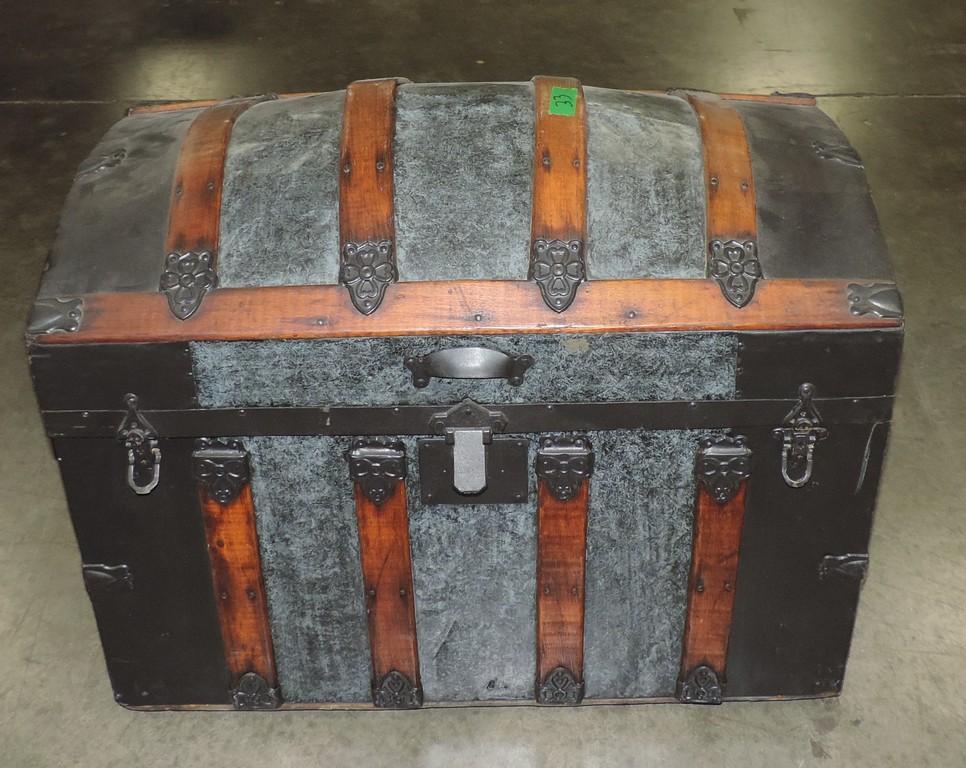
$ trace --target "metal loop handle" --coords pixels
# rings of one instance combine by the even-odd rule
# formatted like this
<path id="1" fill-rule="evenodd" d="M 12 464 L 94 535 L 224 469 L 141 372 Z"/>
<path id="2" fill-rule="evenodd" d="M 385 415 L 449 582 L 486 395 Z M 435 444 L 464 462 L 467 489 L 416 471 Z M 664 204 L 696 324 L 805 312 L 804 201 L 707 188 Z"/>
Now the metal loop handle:
<path id="1" fill-rule="evenodd" d="M 155 489 L 159 482 L 160 475 L 161 457 L 162 459 L 160 448 L 156 447 L 151 448 L 151 454 L 153 466 L 152 478 L 147 484 L 139 485 L 135 479 L 135 469 L 136 459 L 134 449 L 129 447 L 127 452 L 128 456 L 127 482 L 130 488 L 138 495 L 144 495 L 148 494 Z"/>
<path id="2" fill-rule="evenodd" d="M 418 388 L 427 387 L 432 378 L 475 379 L 506 379 L 511 386 L 518 386 L 523 383 L 525 371 L 535 363 L 531 355 L 510 355 L 497 350 L 479 347 L 464 347 L 436 351 L 427 355 L 406 358 L 404 364 L 412 373 L 413 385 Z"/>
<path id="3" fill-rule="evenodd" d="M 781 468 L 781 473 L 784 480 L 790 487 L 797 488 L 802 487 L 808 483 L 811 477 L 813 468 L 813 457 L 815 445 L 814 441 L 809 442 L 806 450 L 804 471 L 800 477 L 795 479 L 790 476 L 788 469 L 788 463 L 793 447 L 791 441 L 785 441 L 783 445 Z"/>

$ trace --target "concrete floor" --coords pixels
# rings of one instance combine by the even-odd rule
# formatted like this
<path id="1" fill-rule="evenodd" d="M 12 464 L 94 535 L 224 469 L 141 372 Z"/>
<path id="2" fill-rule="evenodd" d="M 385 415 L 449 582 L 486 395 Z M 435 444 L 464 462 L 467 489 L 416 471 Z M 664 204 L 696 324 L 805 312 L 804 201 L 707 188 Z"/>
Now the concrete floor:
<path id="1" fill-rule="evenodd" d="M 966 533 L 961 500 L 966 494 L 966 274 L 962 230 L 966 199 L 966 5 L 940 0 L 755 0 L 715 3 L 710 0 L 602 0 L 578 3 L 332 2 L 325 0 L 87 3 L 0 0 L 0 360 L 0 468 L 0 766 L 366 766 L 804 766 L 809 765 L 966 766 Z M 37 417 L 22 348 L 23 322 L 74 170 L 96 139 L 132 100 L 206 98 L 246 93 L 335 89 L 356 78 L 399 74 L 415 80 L 524 80 L 536 73 L 574 74 L 588 84 L 634 88 L 687 86 L 726 91 L 804 90 L 828 96 L 820 104 L 839 122 L 863 155 L 906 301 L 908 333 L 900 396 L 845 693 L 838 700 L 694 707 L 667 705 L 550 710 L 531 708 L 432 710 L 410 713 L 285 713 L 268 716 L 225 713 L 132 713 L 113 704 L 56 468 Z"/>

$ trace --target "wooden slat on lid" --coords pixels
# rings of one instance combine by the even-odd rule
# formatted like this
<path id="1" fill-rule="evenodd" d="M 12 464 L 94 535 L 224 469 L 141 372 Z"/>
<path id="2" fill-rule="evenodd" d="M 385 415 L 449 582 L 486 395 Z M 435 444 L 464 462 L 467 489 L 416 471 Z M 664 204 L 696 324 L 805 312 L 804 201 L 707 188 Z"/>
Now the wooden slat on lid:
<path id="1" fill-rule="evenodd" d="M 395 127 L 395 100 L 398 81 L 393 79 L 354 82 L 347 87 L 342 130 L 339 175 L 340 281 L 348 289 L 351 302 L 359 312 L 368 315 L 376 311 L 383 300 L 389 284 L 398 280 L 395 246 L 393 164 L 393 142 Z"/>
<path id="2" fill-rule="evenodd" d="M 585 260 L 587 221 L 587 128 L 585 100 L 580 82 L 571 78 L 537 77 L 533 79 L 535 95 L 535 132 L 531 234 L 529 278 L 539 284 L 545 304 L 556 312 L 563 312 L 573 303 L 580 283 L 586 279 Z"/>
<path id="3" fill-rule="evenodd" d="M 717 281 L 725 298 L 736 307 L 744 307 L 752 300 L 762 273 L 757 251 L 757 210 L 750 151 L 743 121 L 734 106 L 713 94 L 691 93 L 686 96 L 698 118 L 703 146 L 707 206 L 706 211 L 706 226 L 708 249 L 707 274 Z"/>
<path id="4" fill-rule="evenodd" d="M 217 282 L 216 271 L 219 240 L 221 206 L 226 155 L 233 127 L 238 117 L 253 105 L 270 97 L 258 97 L 229 101 L 210 106 L 195 117 L 183 142 L 177 163 L 170 201 L 165 261 L 159 289 L 166 294 L 172 315 L 183 321 L 196 313 L 208 292 L 215 288 Z"/>

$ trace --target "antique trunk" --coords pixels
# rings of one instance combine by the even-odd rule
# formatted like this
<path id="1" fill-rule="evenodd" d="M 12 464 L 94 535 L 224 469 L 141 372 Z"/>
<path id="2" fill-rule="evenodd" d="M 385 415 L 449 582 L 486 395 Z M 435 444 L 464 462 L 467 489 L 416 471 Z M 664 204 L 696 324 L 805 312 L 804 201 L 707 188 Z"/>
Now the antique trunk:
<path id="1" fill-rule="evenodd" d="M 394 79 L 356 82 L 347 91 L 136 107 L 109 132 L 77 173 L 29 326 L 28 345 L 37 396 L 63 479 L 116 700 L 134 708 L 408 707 L 460 703 L 564 704 L 676 700 L 692 703 L 836 695 L 842 687 L 890 421 L 902 338 L 901 306 L 859 156 L 811 98 L 615 91 L 582 86 L 572 79 L 540 77 L 523 84 L 422 85 Z"/>

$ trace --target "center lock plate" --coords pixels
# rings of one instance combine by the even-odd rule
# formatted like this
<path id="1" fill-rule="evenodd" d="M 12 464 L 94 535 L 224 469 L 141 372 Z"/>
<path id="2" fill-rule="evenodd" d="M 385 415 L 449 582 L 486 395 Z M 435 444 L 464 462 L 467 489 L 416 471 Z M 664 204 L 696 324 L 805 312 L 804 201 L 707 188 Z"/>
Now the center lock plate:
<path id="1" fill-rule="evenodd" d="M 482 448 L 486 451 L 485 487 L 479 493 L 465 494 L 458 492 L 454 486 L 454 468 L 458 471 L 459 455 L 454 452 L 457 446 L 444 439 L 423 439 L 418 441 L 419 465 L 419 481 L 422 503 L 427 504 L 503 504 L 524 503 L 528 500 L 529 482 L 529 440 L 522 438 L 495 438 Z"/>

